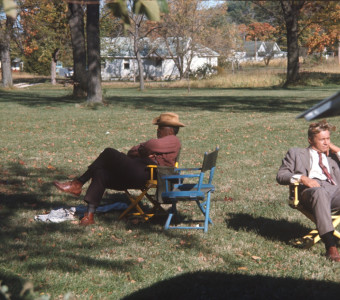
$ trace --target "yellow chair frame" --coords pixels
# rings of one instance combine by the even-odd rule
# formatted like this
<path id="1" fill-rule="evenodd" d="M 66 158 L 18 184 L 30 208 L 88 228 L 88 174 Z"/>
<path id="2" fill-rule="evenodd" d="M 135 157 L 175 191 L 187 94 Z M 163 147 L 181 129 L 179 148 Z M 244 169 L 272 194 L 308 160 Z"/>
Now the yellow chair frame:
<path id="1" fill-rule="evenodd" d="M 295 183 L 290 185 L 290 190 L 289 205 L 293 208 L 298 210 L 302 213 L 316 225 L 316 221 L 312 213 L 305 208 L 299 201 L 299 191 L 300 183 Z M 301 238 L 296 239 L 293 243 L 296 246 L 301 247 L 307 249 L 311 247 L 321 240 L 320 236 L 317 229 L 313 229 L 306 235 Z M 340 223 L 340 210 L 333 210 L 332 213 L 332 221 L 334 228 L 336 228 Z M 340 239 L 340 233 L 335 229 L 333 235 Z"/>
<path id="2" fill-rule="evenodd" d="M 131 194 L 128 190 L 123 191 L 128 197 L 131 203 L 125 211 L 119 216 L 119 221 L 128 215 L 139 216 L 146 221 L 152 217 L 156 214 L 162 214 L 166 215 L 167 213 L 163 208 L 156 198 L 156 193 L 151 194 L 149 193 L 151 189 L 157 189 L 157 181 L 156 174 L 155 170 L 157 169 L 157 165 L 147 165 L 147 168 L 149 168 L 150 178 L 148 179 L 144 188 L 140 190 L 142 192 L 136 196 Z M 151 213 L 145 213 L 141 208 L 140 204 L 144 197 L 147 198 L 152 205 Z M 130 213 L 134 209 L 138 211 L 134 213 Z M 178 166 L 178 162 L 176 162 L 175 167 L 176 169 Z"/>

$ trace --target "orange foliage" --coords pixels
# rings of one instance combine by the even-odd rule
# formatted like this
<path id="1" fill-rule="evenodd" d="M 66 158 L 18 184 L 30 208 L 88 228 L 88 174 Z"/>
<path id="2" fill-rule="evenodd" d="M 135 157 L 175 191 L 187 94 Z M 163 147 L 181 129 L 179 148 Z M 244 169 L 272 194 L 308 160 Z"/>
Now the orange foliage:
<path id="1" fill-rule="evenodd" d="M 247 33 L 246 40 L 255 40 L 255 37 L 256 39 L 265 41 L 266 40 L 272 39 L 276 31 L 276 30 L 273 26 L 268 23 L 263 23 L 255 22 L 250 24 L 247 27 Z"/>

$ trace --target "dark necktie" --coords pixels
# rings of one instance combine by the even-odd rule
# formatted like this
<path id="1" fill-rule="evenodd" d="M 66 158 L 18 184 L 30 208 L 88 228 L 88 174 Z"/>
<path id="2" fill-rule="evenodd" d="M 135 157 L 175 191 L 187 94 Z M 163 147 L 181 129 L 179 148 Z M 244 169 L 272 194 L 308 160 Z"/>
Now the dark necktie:
<path id="1" fill-rule="evenodd" d="M 320 152 L 318 152 L 319 156 L 319 165 L 321 168 L 323 172 L 326 176 L 327 177 L 329 182 L 334 185 L 336 185 L 336 184 L 329 173 L 326 167 L 323 165 L 322 160 L 322 153 Z"/>

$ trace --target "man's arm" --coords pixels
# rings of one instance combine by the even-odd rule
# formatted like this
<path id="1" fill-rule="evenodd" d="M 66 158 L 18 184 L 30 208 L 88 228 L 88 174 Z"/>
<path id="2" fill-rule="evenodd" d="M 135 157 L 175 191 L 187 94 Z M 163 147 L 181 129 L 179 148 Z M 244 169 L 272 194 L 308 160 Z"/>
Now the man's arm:
<path id="1" fill-rule="evenodd" d="M 282 164 L 278 171 L 276 179 L 278 183 L 284 185 L 288 185 L 294 182 L 298 182 L 310 188 L 313 187 L 320 187 L 319 183 L 315 180 L 306 176 L 305 174 L 300 174 L 296 172 L 295 168 L 297 157 L 297 150 L 295 149 L 290 149 L 287 153 L 285 157 L 282 162 Z"/>
<path id="2" fill-rule="evenodd" d="M 276 179 L 278 183 L 284 185 L 288 185 L 291 183 L 291 179 L 295 173 L 294 174 L 295 168 L 295 163 L 296 155 L 294 150 L 290 149 L 282 161 L 282 164 L 279 169 L 277 174 Z"/>
<path id="3" fill-rule="evenodd" d="M 130 157 L 140 157 L 139 150 L 139 149 L 141 145 L 140 143 L 139 145 L 137 145 L 133 147 L 128 151 L 127 155 Z"/>

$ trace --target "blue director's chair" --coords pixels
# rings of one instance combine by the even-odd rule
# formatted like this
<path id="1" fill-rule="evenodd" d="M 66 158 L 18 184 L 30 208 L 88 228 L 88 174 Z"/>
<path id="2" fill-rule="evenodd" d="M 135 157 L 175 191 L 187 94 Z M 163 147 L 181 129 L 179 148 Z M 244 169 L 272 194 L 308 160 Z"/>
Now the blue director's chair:
<path id="1" fill-rule="evenodd" d="M 170 212 L 165 225 L 165 230 L 170 229 L 203 229 L 206 233 L 208 230 L 208 223 L 213 224 L 209 216 L 211 194 L 215 189 L 214 185 L 212 184 L 219 148 L 216 148 L 216 150 L 210 153 L 205 153 L 201 168 L 180 168 L 175 170 L 180 174 L 176 175 L 163 176 L 162 178 L 165 182 L 165 190 L 162 194 L 162 199 L 167 202 L 172 204 Z M 204 220 L 191 220 L 188 222 L 201 222 L 205 224 L 202 226 L 182 226 L 169 226 L 173 216 L 177 216 L 177 203 L 179 202 L 195 201 L 204 216 Z M 194 181 L 187 183 L 187 180 Z M 185 173 L 190 172 L 190 174 L 182 174 Z M 181 183 L 173 183 L 176 181 Z"/>

